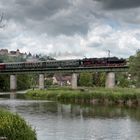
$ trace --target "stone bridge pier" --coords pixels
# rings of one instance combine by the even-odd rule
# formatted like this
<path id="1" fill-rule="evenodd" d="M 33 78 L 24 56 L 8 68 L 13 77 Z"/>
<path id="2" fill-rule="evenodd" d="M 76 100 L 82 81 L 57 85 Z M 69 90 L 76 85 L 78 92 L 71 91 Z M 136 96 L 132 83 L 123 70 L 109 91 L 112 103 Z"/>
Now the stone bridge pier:
<path id="1" fill-rule="evenodd" d="M 12 74 L 14 75 L 10 75 L 10 90 L 12 91 L 16 91 L 17 87 L 17 80 L 16 75 Z"/>
<path id="2" fill-rule="evenodd" d="M 106 88 L 114 88 L 115 86 L 115 73 L 113 72 L 108 72 L 106 76 L 106 83 L 105 84 Z"/>
<path id="3" fill-rule="evenodd" d="M 39 74 L 39 89 L 44 89 L 44 74 Z"/>
<path id="4" fill-rule="evenodd" d="M 71 80 L 72 89 L 77 89 L 77 75 L 78 74 L 74 73 L 72 75 L 72 82 Z"/>

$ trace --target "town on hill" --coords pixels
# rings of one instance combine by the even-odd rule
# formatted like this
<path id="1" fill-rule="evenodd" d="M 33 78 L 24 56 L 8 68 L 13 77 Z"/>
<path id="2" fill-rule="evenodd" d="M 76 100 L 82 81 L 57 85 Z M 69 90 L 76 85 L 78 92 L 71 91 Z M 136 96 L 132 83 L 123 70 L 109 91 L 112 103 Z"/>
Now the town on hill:
<path id="1" fill-rule="evenodd" d="M 33 61 L 31 62 L 42 61 L 55 59 L 51 57 L 46 55 L 38 54 L 32 54 L 29 52 L 30 53 L 23 52 L 25 53 L 21 52 L 20 51 L 19 49 L 10 51 L 7 49 L 0 49 L 0 63 L 7 62 L 22 62 L 26 61 L 28 62 Z"/>

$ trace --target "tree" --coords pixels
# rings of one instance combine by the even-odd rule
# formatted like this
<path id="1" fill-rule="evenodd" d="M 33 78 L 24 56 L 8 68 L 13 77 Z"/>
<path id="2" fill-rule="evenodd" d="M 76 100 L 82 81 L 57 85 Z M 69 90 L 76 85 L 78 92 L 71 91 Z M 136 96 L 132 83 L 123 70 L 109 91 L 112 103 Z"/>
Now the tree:
<path id="1" fill-rule="evenodd" d="M 7 75 L 0 75 L 0 91 L 9 91 L 10 90 L 10 86 L 9 77 L 11 76 Z"/>
<path id="2" fill-rule="evenodd" d="M 79 79 L 79 85 L 82 86 L 92 86 L 93 84 L 93 77 L 91 73 L 81 73 Z"/>
<path id="3" fill-rule="evenodd" d="M 31 81 L 30 78 L 31 80 L 31 75 L 27 74 L 29 75 L 25 74 L 18 74 L 17 77 L 17 90 L 22 90 L 29 89 L 31 86 Z"/>
<path id="4" fill-rule="evenodd" d="M 135 56 L 130 56 L 129 61 L 129 67 L 130 65 L 129 71 L 131 75 L 131 80 L 137 81 L 136 82 L 136 86 L 139 87 L 140 87 L 140 50 L 137 51 Z"/>
<path id="5" fill-rule="evenodd" d="M 99 87 L 99 86 L 104 87 L 105 85 L 105 81 L 106 73 L 104 72 L 97 72 L 93 73 L 93 85 Z"/>
<path id="6" fill-rule="evenodd" d="M 116 76 L 117 82 L 117 86 L 125 88 L 123 87 L 129 87 L 130 83 L 130 81 L 128 77 L 129 76 L 128 73 L 124 72 L 120 73 L 117 73 Z"/>

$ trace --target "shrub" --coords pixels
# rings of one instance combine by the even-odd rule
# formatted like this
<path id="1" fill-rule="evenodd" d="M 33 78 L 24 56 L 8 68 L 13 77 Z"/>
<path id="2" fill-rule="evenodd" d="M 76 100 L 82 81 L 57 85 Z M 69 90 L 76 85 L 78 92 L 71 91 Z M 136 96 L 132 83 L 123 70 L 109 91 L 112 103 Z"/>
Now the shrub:
<path id="1" fill-rule="evenodd" d="M 69 102 L 87 103 L 91 103 L 90 101 L 94 99 L 97 99 L 102 103 L 106 102 L 106 100 L 111 101 L 109 102 L 117 103 L 121 101 L 125 103 L 130 100 L 133 100 L 135 103 L 140 102 L 140 89 L 121 88 L 110 89 L 102 88 L 89 88 L 88 90 L 84 89 L 80 90 L 64 89 L 60 88 L 59 90 L 58 88 L 56 89 L 40 90 L 30 91 L 26 94 L 27 100 L 28 98 L 33 99 L 43 99 L 55 100 Z M 34 98 L 35 97 L 37 98 Z"/>
<path id="2" fill-rule="evenodd" d="M 32 130 L 31 126 L 27 125 L 27 124 L 23 118 L 22 118 L 17 114 L 13 114 L 9 112 L 2 109 L 0 109 L 0 137 L 6 137 L 7 140 L 37 140 L 35 131 L 33 130 Z"/>

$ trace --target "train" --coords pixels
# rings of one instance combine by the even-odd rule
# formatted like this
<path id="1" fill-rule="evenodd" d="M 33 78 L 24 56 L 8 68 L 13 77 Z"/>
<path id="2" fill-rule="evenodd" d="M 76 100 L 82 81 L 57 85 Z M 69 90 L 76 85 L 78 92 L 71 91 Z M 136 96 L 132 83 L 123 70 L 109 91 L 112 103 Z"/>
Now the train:
<path id="1" fill-rule="evenodd" d="M 122 58 L 112 57 L 108 57 L 104 58 L 85 58 L 81 59 L 65 60 L 49 60 L 45 61 L 31 62 L 23 62 L 7 63 L 0 63 L 0 71 L 5 70 L 15 70 L 32 69 L 43 69 L 41 68 L 48 69 L 55 68 L 55 69 L 59 68 L 63 68 L 80 67 L 112 67 L 110 66 L 115 67 L 125 66 L 126 64 L 126 60 Z"/>

